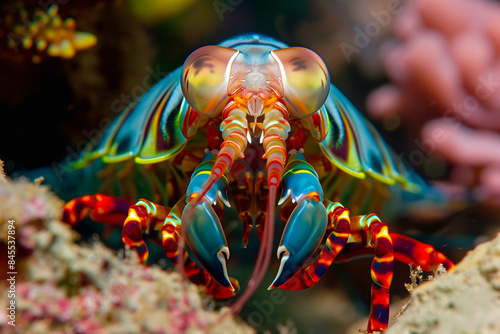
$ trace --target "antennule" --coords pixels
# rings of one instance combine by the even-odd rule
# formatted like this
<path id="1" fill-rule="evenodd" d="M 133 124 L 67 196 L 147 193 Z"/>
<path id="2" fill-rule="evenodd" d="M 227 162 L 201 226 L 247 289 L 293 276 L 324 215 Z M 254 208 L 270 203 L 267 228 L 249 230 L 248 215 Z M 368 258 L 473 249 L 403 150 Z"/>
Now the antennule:
<path id="1" fill-rule="evenodd" d="M 245 290 L 239 299 L 235 302 L 231 308 L 233 314 L 239 313 L 245 303 L 255 291 L 263 279 L 269 265 L 272 253 L 273 243 L 275 212 L 277 187 L 281 181 L 287 154 L 285 142 L 288 136 L 290 130 L 290 126 L 283 112 L 276 109 L 271 109 L 266 115 L 263 123 L 264 129 L 264 135 L 263 144 L 265 151 L 264 158 L 268 158 L 266 166 L 267 172 L 267 180 L 269 187 L 269 193 L 264 231 L 254 271 Z"/>

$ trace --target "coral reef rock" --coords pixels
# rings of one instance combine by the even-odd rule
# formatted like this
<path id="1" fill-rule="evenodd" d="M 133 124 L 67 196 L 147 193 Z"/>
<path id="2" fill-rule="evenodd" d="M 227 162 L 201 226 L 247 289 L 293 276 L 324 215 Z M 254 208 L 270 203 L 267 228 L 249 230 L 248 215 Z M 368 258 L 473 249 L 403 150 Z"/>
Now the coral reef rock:
<path id="1" fill-rule="evenodd" d="M 424 283 L 413 292 L 411 305 L 401 318 L 385 333 L 389 334 L 397 334 L 410 333 L 415 334 L 424 333 L 428 334 L 435 333 L 443 334 L 452 333 L 500 333 L 500 234 L 491 241 L 479 245 L 472 251 L 458 264 L 454 270 L 433 281 Z"/>
<path id="2" fill-rule="evenodd" d="M 76 244 L 77 235 L 70 227 L 60 221 L 63 202 L 44 186 L 38 186 L 26 180 L 0 181 L 0 249 L 5 250 L 8 242 L 8 225 L 13 224 L 16 247 L 15 262 L 15 298 L 16 302 L 15 325 L 9 324 L 8 309 L 0 308 L 0 333 L 221 333 L 255 333 L 254 329 L 230 315 L 226 307 L 218 311 L 208 311 L 203 306 L 203 296 L 195 285 L 190 284 L 184 288 L 180 275 L 175 272 L 169 273 L 157 267 L 147 267 L 138 263 L 137 255 L 131 252 L 123 259 L 97 241 L 87 246 Z M 10 298 L 7 293 L 1 293 L 0 300 L 1 305 L 10 305 Z"/>

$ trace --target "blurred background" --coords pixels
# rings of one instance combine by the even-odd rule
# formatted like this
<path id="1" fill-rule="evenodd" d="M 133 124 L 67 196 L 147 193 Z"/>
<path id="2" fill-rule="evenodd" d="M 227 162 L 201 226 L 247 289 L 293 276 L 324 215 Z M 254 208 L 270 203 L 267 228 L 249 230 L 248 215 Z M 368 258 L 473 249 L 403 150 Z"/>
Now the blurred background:
<path id="1" fill-rule="evenodd" d="M 134 0 L 112 1 L 62 0 L 44 1 L 8 1 L 0 5 L 0 154 L 7 174 L 53 164 L 75 156 L 132 100 L 139 97 L 158 80 L 182 64 L 189 54 L 199 47 L 218 43 L 239 33 L 254 32 L 266 34 L 290 45 L 307 47 L 318 53 L 328 65 L 332 81 L 363 112 L 370 118 L 398 155 L 428 180 L 436 180 L 452 194 L 469 193 L 476 205 L 430 223 L 407 217 L 399 222 L 393 231 L 402 232 L 432 244 L 457 261 L 475 244 L 489 239 L 498 232 L 500 185 L 500 93 L 500 9 L 495 1 L 444 0 L 435 5 L 432 1 L 364 0 L 297 1 L 229 0 Z M 334 265 L 316 287 L 304 291 L 284 292 L 273 300 L 264 285 L 243 310 L 242 317 L 260 332 L 289 329 L 301 333 L 336 333 L 353 332 L 353 323 L 368 314 L 370 293 L 369 259 L 352 263 Z M 408 267 L 398 264 L 393 288 L 393 301 L 408 297 L 402 282 L 408 282 Z M 239 251 L 232 248 L 232 257 L 251 264 L 258 248 L 252 247 Z M 252 268 L 245 265 L 236 276 L 244 283 Z M 274 260 L 265 284 L 270 283 L 278 266 Z M 363 319 L 357 327 L 364 328 L 366 324 Z"/>

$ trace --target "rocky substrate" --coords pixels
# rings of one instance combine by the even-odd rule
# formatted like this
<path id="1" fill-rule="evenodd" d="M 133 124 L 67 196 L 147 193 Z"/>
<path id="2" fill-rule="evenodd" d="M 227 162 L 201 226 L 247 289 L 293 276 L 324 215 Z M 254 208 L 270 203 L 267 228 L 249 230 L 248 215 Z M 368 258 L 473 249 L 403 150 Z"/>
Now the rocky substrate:
<path id="1" fill-rule="evenodd" d="M 417 334 L 437 334 L 500 333 L 500 234 L 492 240 L 479 245 L 466 256 L 452 271 L 429 282 L 424 283 L 416 288 L 412 295 L 411 304 L 403 315 L 388 329 L 387 334 L 402 334 L 406 333 Z"/>
<path id="2" fill-rule="evenodd" d="M 38 186 L 26 180 L 7 181 L 0 172 L 0 245 L 3 263 L 7 262 L 8 224 L 13 225 L 16 252 L 15 257 L 15 270 L 18 274 L 5 276 L 8 271 L 2 270 L 2 282 L 14 275 L 13 285 L 15 290 L 16 310 L 10 318 L 11 312 L 5 307 L 0 308 L 0 333 L 217 333 L 255 333 L 255 330 L 240 320 L 230 315 L 227 308 L 219 310 L 207 310 L 203 302 L 205 297 L 196 286 L 190 284 L 183 290 L 180 275 L 175 272 L 167 272 L 157 267 L 149 267 L 139 264 L 136 255 L 131 254 L 121 258 L 97 241 L 85 247 L 75 243 L 78 236 L 65 224 L 60 221 L 63 202 L 44 186 Z M 1 293 L 0 305 L 9 305 L 11 299 L 8 293 Z"/>

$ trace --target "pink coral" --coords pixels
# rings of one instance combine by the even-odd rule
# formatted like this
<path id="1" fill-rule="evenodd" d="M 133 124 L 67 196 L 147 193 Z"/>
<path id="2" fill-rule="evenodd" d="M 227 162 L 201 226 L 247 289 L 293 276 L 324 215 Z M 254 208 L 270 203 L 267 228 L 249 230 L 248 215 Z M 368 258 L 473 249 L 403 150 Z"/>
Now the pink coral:
<path id="1" fill-rule="evenodd" d="M 419 131 L 428 155 L 437 154 L 446 159 L 452 167 L 451 181 L 475 191 L 479 198 L 500 201 L 500 5 L 490 1 L 442 0 L 416 0 L 406 4 L 405 11 L 397 17 L 394 23 L 394 32 L 399 40 L 388 42 L 383 49 L 382 57 L 389 76 L 394 83 L 377 89 L 368 99 L 368 109 L 373 116 L 381 118 L 399 116 L 409 127 L 410 135 L 420 135 L 411 131 Z"/>

